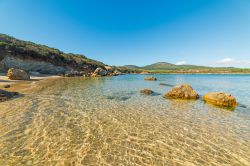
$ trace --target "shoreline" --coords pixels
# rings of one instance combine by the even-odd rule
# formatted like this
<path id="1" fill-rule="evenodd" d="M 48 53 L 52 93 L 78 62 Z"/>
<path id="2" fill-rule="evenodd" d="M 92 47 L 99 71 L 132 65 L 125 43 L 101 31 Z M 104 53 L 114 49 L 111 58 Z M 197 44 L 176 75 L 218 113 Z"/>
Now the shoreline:
<path id="1" fill-rule="evenodd" d="M 44 81 L 57 78 L 64 78 L 63 76 L 53 75 L 31 75 L 30 78 L 32 79 L 28 80 L 11 80 L 7 77 L 5 73 L 0 73 L 0 89 L 11 92 L 17 91 L 18 92 L 22 92 L 26 90 L 30 89 L 36 86 L 38 86 L 38 82 Z M 156 74 L 162 75 L 166 74 L 167 75 L 177 74 L 184 75 L 202 75 L 200 74 L 209 75 L 228 75 L 232 74 L 239 75 L 250 75 L 250 73 L 142 73 L 123 73 L 126 75 L 158 75 Z M 8 88 L 4 88 L 5 85 L 10 85 L 10 87 Z"/>
<path id="2" fill-rule="evenodd" d="M 144 74 L 138 73 L 134 73 L 136 74 L 144 75 L 148 75 L 152 74 L 150 75 L 155 74 L 184 74 L 182 75 L 186 74 L 195 75 L 196 74 L 213 75 L 213 74 L 226 75 L 234 74 L 239 75 L 250 75 L 250 73 L 180 73 L 176 72 L 178 73 L 172 72 L 168 73 L 144 73 L 146 74 L 142 73 Z M 133 74 L 133 73 L 129 73 L 132 74 Z"/>
<path id="3" fill-rule="evenodd" d="M 30 80 L 11 80 L 5 75 L 7 74 L 1 73 L 0 76 L 0 89 L 5 91 L 10 92 L 26 93 L 30 90 L 38 86 L 41 81 L 46 81 L 51 79 L 60 78 L 63 76 L 51 75 L 32 75 L 30 76 Z M 10 85 L 10 87 L 8 88 L 4 88 L 5 85 Z"/>
<path id="4" fill-rule="evenodd" d="M 5 73 L 0 73 L 0 90 L 2 90 L 8 92 L 16 92 L 22 95 L 36 93 L 34 92 L 38 91 L 39 87 L 42 87 L 42 84 L 49 82 L 49 80 L 57 79 L 62 78 L 69 78 L 71 77 L 66 77 L 55 75 L 42 75 L 44 74 L 36 75 L 32 75 L 30 76 L 30 80 L 11 80 L 7 77 Z M 250 75 L 250 73 L 147 73 L 143 74 L 139 73 L 126 73 L 126 75 L 158 75 L 156 74 L 163 75 L 172 75 L 176 74 L 185 75 L 203 75 L 201 74 L 208 75 L 228 75 L 232 74 L 239 75 Z M 8 89 L 4 87 L 7 85 L 9 85 Z M 82 77 L 80 76 L 75 76 L 78 77 Z"/>

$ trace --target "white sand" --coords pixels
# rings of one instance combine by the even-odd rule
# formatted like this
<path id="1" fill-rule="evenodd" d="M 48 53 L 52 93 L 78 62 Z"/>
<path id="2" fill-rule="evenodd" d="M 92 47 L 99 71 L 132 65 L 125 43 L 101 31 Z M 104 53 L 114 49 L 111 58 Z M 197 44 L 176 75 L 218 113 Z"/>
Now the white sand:
<path id="1" fill-rule="evenodd" d="M 5 74 L 1 73 L 0 76 L 0 89 L 4 87 L 3 86 L 7 84 L 11 85 L 18 84 L 27 84 L 36 83 L 38 81 L 47 79 L 52 78 L 57 78 L 62 76 L 50 75 L 43 75 L 35 76 L 31 76 L 31 79 L 29 80 L 10 80 Z"/>

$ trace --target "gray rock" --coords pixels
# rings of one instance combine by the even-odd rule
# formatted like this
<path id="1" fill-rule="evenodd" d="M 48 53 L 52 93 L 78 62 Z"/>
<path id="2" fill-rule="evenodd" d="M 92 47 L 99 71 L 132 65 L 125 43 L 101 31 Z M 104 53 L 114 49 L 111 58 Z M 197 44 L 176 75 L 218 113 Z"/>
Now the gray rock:
<path id="1" fill-rule="evenodd" d="M 0 65 L 3 71 L 7 71 L 10 68 L 17 68 L 22 69 L 26 71 L 32 72 L 32 71 L 41 73 L 42 74 L 61 74 L 66 72 L 72 70 L 71 68 L 61 66 L 57 66 L 51 63 L 37 60 L 33 60 L 25 59 L 25 60 L 12 56 L 6 56 L 0 61 Z"/>
<path id="2" fill-rule="evenodd" d="M 93 77 L 100 76 L 105 76 L 109 73 L 107 71 L 99 67 L 97 68 L 96 69 L 93 73 L 92 75 Z"/>
<path id="3" fill-rule="evenodd" d="M 9 68 L 7 75 L 9 79 L 14 80 L 30 80 L 30 75 L 25 71 L 24 70 L 11 68 L 10 70 Z"/>

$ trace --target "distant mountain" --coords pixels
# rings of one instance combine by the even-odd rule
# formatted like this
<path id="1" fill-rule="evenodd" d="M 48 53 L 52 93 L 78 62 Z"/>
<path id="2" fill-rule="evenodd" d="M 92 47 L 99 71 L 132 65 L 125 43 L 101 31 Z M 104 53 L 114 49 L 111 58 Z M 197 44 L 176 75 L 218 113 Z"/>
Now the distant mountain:
<path id="1" fill-rule="evenodd" d="M 164 70 L 169 69 L 175 66 L 176 66 L 176 65 L 166 62 L 159 62 L 157 63 L 156 63 L 142 67 L 143 69 L 152 70 Z"/>
<path id="2" fill-rule="evenodd" d="M 176 65 L 171 63 L 165 62 L 156 62 L 158 63 L 154 63 L 149 65 L 138 67 L 140 66 L 132 65 L 126 65 L 122 66 L 125 67 L 129 69 L 133 69 L 150 70 L 166 70 L 181 69 L 194 68 L 192 69 L 201 68 L 210 68 L 208 67 L 203 66 L 189 65 Z"/>
<path id="3" fill-rule="evenodd" d="M 140 69 L 140 67 L 135 65 L 126 65 L 122 66 L 125 67 L 129 69 Z"/>
<path id="4" fill-rule="evenodd" d="M 122 66 L 129 69 L 132 69 L 138 72 L 147 71 L 145 72 L 156 73 L 250 73 L 250 69 L 245 69 L 230 67 L 209 67 L 205 66 L 189 65 L 188 64 L 184 65 L 176 65 L 171 63 L 165 62 L 158 62 L 153 64 L 140 67 L 139 67 L 135 65 L 130 65 Z"/>

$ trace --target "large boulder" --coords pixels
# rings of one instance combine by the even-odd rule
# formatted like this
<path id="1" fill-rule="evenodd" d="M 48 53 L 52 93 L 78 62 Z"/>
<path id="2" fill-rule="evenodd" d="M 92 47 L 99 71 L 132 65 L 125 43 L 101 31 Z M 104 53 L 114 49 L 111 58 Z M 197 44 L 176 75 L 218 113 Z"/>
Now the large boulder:
<path id="1" fill-rule="evenodd" d="M 217 106 L 228 107 L 235 107 L 237 105 L 236 98 L 230 94 L 222 92 L 211 92 L 209 93 L 208 93 L 203 96 L 203 100 L 206 102 L 210 103 Z"/>
<path id="2" fill-rule="evenodd" d="M 105 76 L 109 73 L 107 71 L 103 69 L 98 67 L 97 69 L 96 67 L 96 69 L 92 75 L 92 76 L 96 77 L 94 76 Z"/>
<path id="3" fill-rule="evenodd" d="M 186 84 L 183 84 L 179 86 L 176 86 L 173 88 L 163 96 L 166 98 L 173 99 L 198 99 L 199 97 L 199 96 L 196 91 L 194 91 L 192 87 L 190 85 Z"/>
<path id="4" fill-rule="evenodd" d="M 156 81 L 158 79 L 154 77 L 145 77 L 144 80 L 151 81 Z"/>
<path id="5" fill-rule="evenodd" d="M 10 68 L 8 71 L 7 75 L 9 79 L 14 80 L 30 80 L 30 76 L 26 71 L 19 69 Z"/>
<path id="6" fill-rule="evenodd" d="M 16 92 L 8 92 L 0 89 L 0 102 L 2 102 L 8 100 L 13 97 L 19 94 Z"/>
<path id="7" fill-rule="evenodd" d="M 150 95 L 154 93 L 152 90 L 148 89 L 142 89 L 144 90 L 140 90 L 140 94 L 141 93 L 145 95 Z"/>

